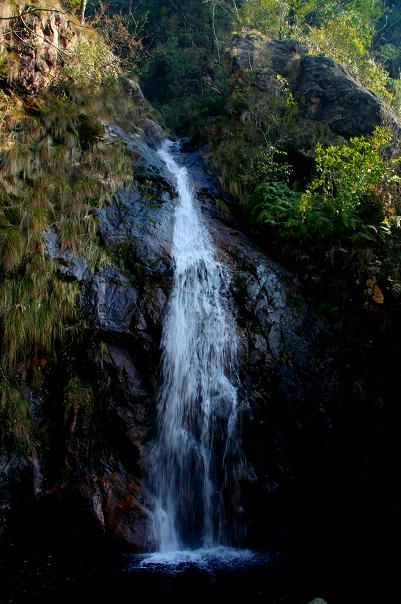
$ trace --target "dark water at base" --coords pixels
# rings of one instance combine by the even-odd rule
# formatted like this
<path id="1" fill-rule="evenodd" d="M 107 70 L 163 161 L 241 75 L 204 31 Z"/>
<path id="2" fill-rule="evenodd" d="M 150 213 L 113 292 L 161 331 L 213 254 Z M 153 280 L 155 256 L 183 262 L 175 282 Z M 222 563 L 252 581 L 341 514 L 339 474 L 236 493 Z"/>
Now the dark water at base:
<path id="1" fill-rule="evenodd" d="M 76 541 L 63 545 L 59 538 L 56 547 L 48 547 L 37 533 L 34 538 L 10 544 L 0 543 L 0 604 L 122 604 L 175 604 L 201 602 L 205 604 L 221 603 L 308 604 L 315 598 L 321 597 L 329 604 L 386 604 L 392 602 L 400 602 L 399 555 L 384 549 L 367 550 L 367 555 L 350 547 L 350 542 L 344 542 L 344 549 L 331 550 L 331 556 L 319 548 L 314 548 L 315 542 L 305 541 L 303 547 L 286 553 L 264 552 L 251 552 L 247 550 L 231 550 L 231 554 L 222 548 L 212 554 L 207 549 L 196 552 L 182 552 L 178 555 L 141 555 L 117 551 L 110 544 Z"/>
<path id="2" fill-rule="evenodd" d="M 184 552 L 177 559 L 121 553 L 109 554 L 77 551 L 67 555 L 60 553 L 43 553 L 23 557 L 19 548 L 16 553 L 11 546 L 0 562 L 0 604 L 39 603 L 49 603 L 53 604 L 87 602 L 122 604 L 134 602 L 187 602 L 202 600 L 210 604 L 215 601 L 230 602 L 256 602 L 270 604 L 307 604 L 311 598 L 298 592 L 296 583 L 289 577 L 282 557 L 272 553 L 238 552 L 237 556 L 221 551 L 217 554 Z"/>

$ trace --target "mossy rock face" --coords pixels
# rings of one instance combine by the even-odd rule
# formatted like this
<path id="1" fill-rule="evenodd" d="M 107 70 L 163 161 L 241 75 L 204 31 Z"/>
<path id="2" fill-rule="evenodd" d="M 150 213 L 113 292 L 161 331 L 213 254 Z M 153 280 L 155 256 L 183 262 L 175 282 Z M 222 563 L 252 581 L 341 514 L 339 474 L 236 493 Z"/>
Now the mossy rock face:
<path id="1" fill-rule="evenodd" d="M 132 162 L 120 141 L 99 141 L 104 129 L 100 122 L 107 110 L 102 93 L 77 92 L 71 89 L 70 99 L 54 90 L 23 98 L 13 94 L 0 93 L 2 124 L 0 135 L 0 264 L 2 296 L 0 302 L 0 335 L 2 350 L 0 372 L 8 380 L 20 382 L 21 373 L 25 373 L 27 382 L 36 385 L 36 379 L 40 374 L 40 362 L 56 359 L 61 345 L 70 346 L 77 334 L 79 315 L 78 299 L 81 282 L 87 280 L 93 270 L 111 263 L 98 238 L 96 216 L 93 210 L 112 199 L 114 192 L 132 179 Z M 6 423 L 10 438 L 18 437 L 24 422 Z M 129 114 L 134 104 L 128 101 L 126 110 Z M 18 416 L 17 410 L 10 415 Z"/>

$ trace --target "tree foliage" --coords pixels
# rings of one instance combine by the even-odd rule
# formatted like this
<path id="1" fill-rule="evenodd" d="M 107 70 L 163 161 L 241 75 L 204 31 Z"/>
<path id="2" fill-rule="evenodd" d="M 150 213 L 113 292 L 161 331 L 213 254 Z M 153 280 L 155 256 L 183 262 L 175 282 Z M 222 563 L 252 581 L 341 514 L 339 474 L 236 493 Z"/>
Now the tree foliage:
<path id="1" fill-rule="evenodd" d="M 258 29 L 275 38 L 296 37 L 307 45 L 311 53 L 323 53 L 341 63 L 367 87 L 387 101 L 398 106 L 401 98 L 396 81 L 392 80 L 384 67 L 388 64 L 388 57 L 395 50 L 391 44 L 384 44 L 382 56 L 376 32 L 385 16 L 389 14 L 389 6 L 382 0 L 330 0 L 323 2 L 316 0 L 188 0 L 184 3 L 177 0 L 150 0 L 146 2 L 123 0 L 116 0 L 107 4 L 110 16 L 134 14 L 135 20 L 147 19 L 143 34 L 146 52 L 141 61 L 139 68 L 145 93 L 161 112 L 171 127 L 186 130 L 197 116 L 213 115 L 222 105 L 227 90 L 224 71 L 222 67 L 225 44 L 231 32 L 245 28 Z"/>

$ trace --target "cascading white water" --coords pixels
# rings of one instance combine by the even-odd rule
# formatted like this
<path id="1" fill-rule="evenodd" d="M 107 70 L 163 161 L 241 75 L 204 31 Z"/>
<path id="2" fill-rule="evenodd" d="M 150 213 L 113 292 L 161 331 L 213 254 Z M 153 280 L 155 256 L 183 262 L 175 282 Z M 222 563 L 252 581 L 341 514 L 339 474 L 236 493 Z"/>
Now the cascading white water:
<path id="1" fill-rule="evenodd" d="M 174 264 L 174 283 L 163 328 L 162 347 L 162 371 L 163 379 L 158 408 L 158 434 L 151 453 L 152 463 L 151 480 L 156 502 L 153 518 L 153 538 L 161 552 L 197 547 L 207 548 L 231 543 L 235 530 L 237 475 L 241 457 L 237 431 L 237 394 L 233 372 L 237 346 L 235 322 L 223 297 L 228 283 L 228 273 L 217 259 L 211 238 L 200 216 L 193 187 L 187 169 L 179 166 L 173 155 L 173 144 L 167 140 L 158 152 L 176 181 L 177 197 L 172 253 Z"/>

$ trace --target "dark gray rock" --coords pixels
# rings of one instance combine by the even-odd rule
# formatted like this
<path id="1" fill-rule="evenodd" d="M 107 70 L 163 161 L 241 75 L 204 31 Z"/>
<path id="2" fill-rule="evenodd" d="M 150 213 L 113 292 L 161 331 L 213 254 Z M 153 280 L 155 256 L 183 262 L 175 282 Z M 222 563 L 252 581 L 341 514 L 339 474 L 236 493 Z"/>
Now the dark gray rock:
<path id="1" fill-rule="evenodd" d="M 302 44 L 295 40 L 273 40 L 258 32 L 252 31 L 244 34 L 240 34 L 233 37 L 227 56 L 230 71 L 234 74 L 240 74 L 246 70 L 253 72 L 257 78 L 260 71 L 264 69 L 269 69 L 271 73 L 278 73 L 286 78 L 291 70 L 291 65 L 294 60 L 307 54 L 307 48 Z"/>
<path id="2" fill-rule="evenodd" d="M 148 117 L 144 122 L 143 128 L 144 138 L 148 146 L 156 150 L 160 147 L 164 140 L 168 139 L 168 134 L 158 123 Z"/>
<path id="3" fill-rule="evenodd" d="M 293 83 L 293 90 L 303 116 L 310 119 L 320 121 L 328 124 L 333 132 L 345 137 L 370 134 L 377 125 L 381 123 L 386 112 L 383 103 L 373 94 L 352 78 L 348 71 L 328 57 L 305 56 L 300 62 L 298 75 Z"/>
<path id="4" fill-rule="evenodd" d="M 87 321 L 88 327 L 104 332 L 126 334 L 132 333 L 132 329 L 144 329 L 144 319 L 138 311 L 140 293 L 138 289 L 133 287 L 130 280 L 115 268 L 106 268 L 94 276 L 88 284 L 83 293 L 81 304 L 82 315 Z"/>
<path id="5" fill-rule="evenodd" d="M 154 144 L 154 132 L 150 146 L 142 129 L 136 134 L 129 134 L 119 126 L 113 124 L 107 128 L 107 136 L 113 139 L 117 138 L 123 141 L 126 145 L 128 150 L 132 153 L 134 162 L 134 168 L 138 178 L 142 180 L 145 179 L 152 179 L 158 182 L 162 182 L 171 189 L 174 187 L 174 183 L 164 163 L 159 156 Z"/>
<path id="6" fill-rule="evenodd" d="M 190 174 L 198 192 L 205 195 L 210 199 L 227 197 L 221 190 L 216 175 L 207 172 L 208 166 L 201 151 L 207 152 L 207 148 L 202 150 L 197 150 L 182 154 L 182 162 L 188 170 Z"/>
<path id="7" fill-rule="evenodd" d="M 171 268 L 171 241 L 174 211 L 174 203 L 171 196 L 165 191 L 154 197 L 144 198 L 135 183 L 129 188 L 122 191 L 117 195 L 117 202 L 113 205 L 98 212 L 100 223 L 100 233 L 106 245 L 115 253 L 124 254 L 134 262 L 139 262 L 145 271 L 151 273 L 162 273 L 169 272 Z"/>
<path id="8" fill-rule="evenodd" d="M 143 109 L 147 107 L 148 104 L 145 98 L 138 82 L 135 81 L 128 78 L 122 78 L 122 82 L 124 89 L 130 98 L 131 97 L 139 106 L 139 107 Z"/>
<path id="9" fill-rule="evenodd" d="M 127 351 L 122 348 L 115 345 L 109 345 L 107 348 L 107 354 L 104 356 L 102 361 L 103 365 L 108 364 L 116 371 L 118 378 L 119 385 L 122 391 L 127 392 L 134 398 L 136 397 L 145 395 L 146 393 L 143 388 L 143 383 L 141 375 L 135 366 Z M 143 418 L 143 411 L 136 415 L 136 420 L 140 422 Z"/>
<path id="10" fill-rule="evenodd" d="M 69 250 L 60 251 L 59 242 L 59 236 L 55 227 L 50 227 L 43 233 L 43 237 L 45 244 L 46 252 L 49 257 L 57 262 L 58 266 L 58 272 L 67 279 L 81 281 L 87 280 L 90 276 L 90 271 L 88 263 L 86 259 L 76 254 Z"/>
<path id="11" fill-rule="evenodd" d="M 256 31 L 246 32 L 246 35 L 237 35 L 232 38 L 232 42 L 225 57 L 228 64 L 229 71 L 233 74 L 239 75 L 244 71 L 254 69 L 256 60 L 259 52 L 262 50 L 266 42 L 266 37 Z"/>

